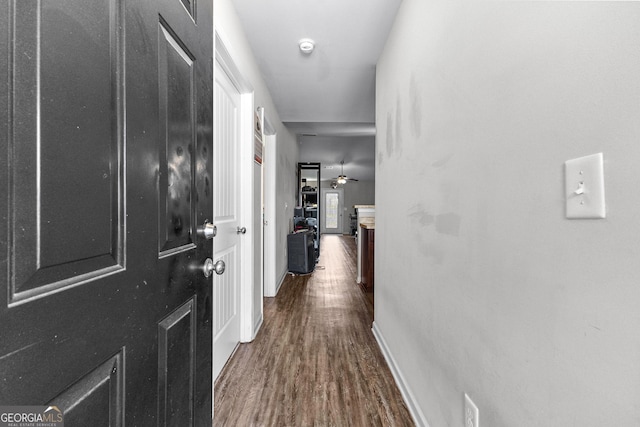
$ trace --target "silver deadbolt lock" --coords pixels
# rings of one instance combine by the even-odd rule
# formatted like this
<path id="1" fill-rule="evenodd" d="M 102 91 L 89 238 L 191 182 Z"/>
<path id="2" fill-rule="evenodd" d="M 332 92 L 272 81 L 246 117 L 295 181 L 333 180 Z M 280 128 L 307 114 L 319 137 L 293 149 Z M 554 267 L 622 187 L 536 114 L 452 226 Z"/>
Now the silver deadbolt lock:
<path id="1" fill-rule="evenodd" d="M 208 240 L 210 240 L 217 235 L 217 227 L 211 223 L 207 222 L 205 222 L 203 226 L 198 228 L 198 234 L 202 235 Z"/>
<path id="2" fill-rule="evenodd" d="M 245 228 L 247 227 L 240 227 L 238 226 L 236 231 L 238 235 L 239 234 L 246 234 L 247 229 Z"/>
<path id="3" fill-rule="evenodd" d="M 218 260 L 215 264 L 211 258 L 207 258 L 204 263 L 203 268 L 203 273 L 206 278 L 210 277 L 214 271 L 218 276 L 224 273 L 226 266 L 223 260 Z"/>

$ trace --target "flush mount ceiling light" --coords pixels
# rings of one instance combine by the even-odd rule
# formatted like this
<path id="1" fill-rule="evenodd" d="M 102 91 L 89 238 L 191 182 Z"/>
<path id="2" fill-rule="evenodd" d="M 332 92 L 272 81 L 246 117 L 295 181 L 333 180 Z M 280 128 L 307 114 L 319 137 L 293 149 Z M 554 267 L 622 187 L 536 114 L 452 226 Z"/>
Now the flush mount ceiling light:
<path id="1" fill-rule="evenodd" d="M 306 38 L 305 39 L 301 39 L 299 42 L 299 47 L 302 53 L 307 54 L 311 54 L 314 49 L 315 45 L 314 41 L 310 39 Z"/>

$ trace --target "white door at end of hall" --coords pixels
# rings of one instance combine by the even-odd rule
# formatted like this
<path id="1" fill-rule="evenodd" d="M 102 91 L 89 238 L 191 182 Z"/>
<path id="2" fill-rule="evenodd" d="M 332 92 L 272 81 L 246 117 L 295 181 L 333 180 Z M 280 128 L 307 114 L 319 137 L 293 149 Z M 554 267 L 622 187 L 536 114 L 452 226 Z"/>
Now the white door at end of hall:
<path id="1" fill-rule="evenodd" d="M 238 233 L 240 210 L 239 185 L 240 177 L 239 173 L 240 123 L 240 109 L 241 97 L 239 91 L 216 61 L 214 95 L 214 144 L 213 160 L 214 164 L 213 193 L 213 223 L 217 228 L 217 234 L 213 241 L 214 261 L 223 260 L 226 266 L 225 273 L 213 276 L 213 375 L 214 381 L 240 341 L 240 237 Z"/>
<path id="2" fill-rule="evenodd" d="M 323 189 L 321 192 L 321 203 L 323 211 L 321 221 L 321 234 L 343 234 L 343 190 L 341 187 L 336 189 Z"/>

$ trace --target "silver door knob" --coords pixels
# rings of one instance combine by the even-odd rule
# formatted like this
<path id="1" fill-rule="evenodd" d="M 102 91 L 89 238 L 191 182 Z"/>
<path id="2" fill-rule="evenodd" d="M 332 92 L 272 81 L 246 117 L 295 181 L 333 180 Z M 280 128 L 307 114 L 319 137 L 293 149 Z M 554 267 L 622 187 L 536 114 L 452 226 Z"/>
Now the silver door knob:
<path id="1" fill-rule="evenodd" d="M 214 263 L 211 258 L 207 258 L 204 263 L 203 268 L 203 273 L 205 277 L 210 277 L 214 271 L 218 276 L 224 273 L 226 266 L 223 260 L 219 260 Z"/>
<path id="2" fill-rule="evenodd" d="M 237 234 L 246 234 L 246 227 L 239 227 L 238 225 L 237 230 Z"/>
<path id="3" fill-rule="evenodd" d="M 204 225 L 198 228 L 198 234 L 202 235 L 208 240 L 210 240 L 217 235 L 217 227 L 211 223 L 205 221 Z"/>

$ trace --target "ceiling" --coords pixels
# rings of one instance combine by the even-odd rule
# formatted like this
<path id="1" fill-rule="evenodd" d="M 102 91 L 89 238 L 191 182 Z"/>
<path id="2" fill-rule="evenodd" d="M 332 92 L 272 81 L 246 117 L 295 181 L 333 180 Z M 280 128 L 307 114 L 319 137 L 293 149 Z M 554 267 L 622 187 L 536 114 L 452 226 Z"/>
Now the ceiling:
<path id="1" fill-rule="evenodd" d="M 321 171 L 322 179 L 329 179 L 339 174 L 340 162 L 344 160 L 344 171 L 349 177 L 365 180 L 373 180 L 375 175 L 375 67 L 400 4 L 401 0 L 232 0 L 281 119 L 287 127 L 297 134 L 300 145 L 300 161 L 322 163 L 323 167 L 330 167 Z M 315 41 L 315 50 L 310 54 L 303 54 L 297 44 L 305 37 Z"/>

